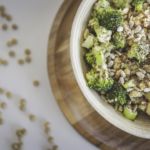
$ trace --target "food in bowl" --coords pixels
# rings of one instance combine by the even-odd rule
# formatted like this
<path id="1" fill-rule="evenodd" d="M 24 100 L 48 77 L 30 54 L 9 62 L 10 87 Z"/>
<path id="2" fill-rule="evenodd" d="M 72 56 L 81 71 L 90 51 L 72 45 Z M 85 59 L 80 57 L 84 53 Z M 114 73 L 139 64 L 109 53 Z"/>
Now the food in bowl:
<path id="1" fill-rule="evenodd" d="M 84 58 L 87 65 L 87 72 L 85 76 L 88 87 L 95 90 L 101 95 L 105 97 L 106 102 L 112 105 L 115 109 L 123 114 L 127 119 L 131 120 L 135 120 L 141 112 L 150 116 L 150 0 L 110 0 L 112 1 L 104 0 L 98 0 L 94 5 L 87 25 L 83 35 L 83 39 L 82 46 L 84 53 Z"/>

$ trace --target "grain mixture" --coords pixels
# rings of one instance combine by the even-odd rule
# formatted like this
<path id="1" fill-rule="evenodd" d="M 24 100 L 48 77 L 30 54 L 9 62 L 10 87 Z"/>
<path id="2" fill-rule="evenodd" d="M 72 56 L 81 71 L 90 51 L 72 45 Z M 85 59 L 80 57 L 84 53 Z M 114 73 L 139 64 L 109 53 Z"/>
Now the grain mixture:
<path id="1" fill-rule="evenodd" d="M 145 114 L 150 115 L 150 1 L 148 0 L 99 0 L 94 4 L 89 21 L 84 33 L 83 38 L 82 46 L 84 51 L 84 58 L 86 62 L 89 71 L 85 74 L 86 78 L 87 84 L 90 88 L 95 90 L 105 97 L 106 101 L 112 105 L 117 110 L 121 112 L 124 116 L 130 120 L 135 120 L 138 116 L 140 112 L 144 112 Z"/>

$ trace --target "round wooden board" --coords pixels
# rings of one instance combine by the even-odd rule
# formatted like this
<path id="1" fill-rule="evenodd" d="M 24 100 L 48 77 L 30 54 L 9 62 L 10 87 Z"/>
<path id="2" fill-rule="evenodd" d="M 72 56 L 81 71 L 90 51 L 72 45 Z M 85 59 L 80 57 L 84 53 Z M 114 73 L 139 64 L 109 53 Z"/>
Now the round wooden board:
<path id="1" fill-rule="evenodd" d="M 82 94 L 76 82 L 72 69 L 69 53 L 69 45 L 70 33 L 73 20 L 74 16 L 81 1 L 82 0 L 66 0 L 61 7 L 57 15 L 53 25 L 49 40 L 48 53 L 48 69 L 49 77 L 53 92 L 58 103 L 62 111 L 72 126 L 84 137 L 89 141 L 95 145 L 103 150 L 112 150 L 112 146 L 114 150 L 150 150 L 150 140 L 142 139 L 128 134 L 110 124 L 99 115 L 89 104 L 85 98 Z"/>

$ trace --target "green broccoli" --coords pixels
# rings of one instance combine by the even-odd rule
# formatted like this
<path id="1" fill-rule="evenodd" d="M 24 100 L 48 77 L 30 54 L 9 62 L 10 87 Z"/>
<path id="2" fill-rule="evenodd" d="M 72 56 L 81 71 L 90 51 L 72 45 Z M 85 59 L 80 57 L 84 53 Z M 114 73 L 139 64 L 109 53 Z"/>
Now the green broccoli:
<path id="1" fill-rule="evenodd" d="M 140 62 L 141 62 L 145 61 L 146 57 L 149 53 L 149 47 L 145 46 L 147 45 L 142 45 L 135 43 L 134 43 L 129 50 L 127 54 L 128 58 L 133 59 L 133 58 L 139 61 Z"/>
<path id="2" fill-rule="evenodd" d="M 133 0 L 132 3 L 132 5 L 136 8 L 134 9 L 138 12 L 141 12 L 143 9 L 143 3 L 146 1 L 144 0 Z"/>
<path id="3" fill-rule="evenodd" d="M 89 49 L 93 47 L 95 38 L 93 35 L 88 35 L 84 42 L 83 41 L 82 47 Z"/>
<path id="4" fill-rule="evenodd" d="M 134 80 L 130 80 L 123 85 L 123 86 L 125 89 L 132 88 L 136 86 L 135 83 L 135 81 Z"/>
<path id="5" fill-rule="evenodd" d="M 86 78 L 88 86 L 93 89 L 95 89 L 95 90 L 100 92 L 102 91 L 106 92 L 106 91 L 110 90 L 113 85 L 114 81 L 113 79 L 109 77 L 109 72 L 108 74 L 107 66 L 105 61 L 104 52 L 102 51 L 97 51 L 97 49 L 93 49 L 96 51 L 93 52 L 94 56 L 94 59 L 95 63 L 94 68 L 99 68 L 98 70 L 92 69 L 86 74 Z"/>
<path id="6" fill-rule="evenodd" d="M 98 89 L 97 85 L 98 75 L 94 69 L 90 70 L 87 74 L 86 72 L 86 77 L 87 83 L 89 87 L 89 88 L 97 90 Z"/>
<path id="7" fill-rule="evenodd" d="M 91 51 L 87 53 L 86 52 L 85 58 L 87 63 L 92 66 L 94 67 L 95 66 L 101 66 L 104 60 L 104 55 L 102 51 L 94 51 L 96 52 Z"/>
<path id="8" fill-rule="evenodd" d="M 102 8 L 105 8 L 110 7 L 110 3 L 106 0 L 98 0 L 98 1 L 95 5 L 94 9 L 97 11 Z"/>
<path id="9" fill-rule="evenodd" d="M 105 28 L 101 26 L 94 26 L 94 30 L 96 33 L 97 37 L 99 41 L 99 42 L 103 43 L 108 42 L 110 41 L 112 33 L 112 31 L 108 30 Z"/>
<path id="10" fill-rule="evenodd" d="M 104 55 L 105 54 L 101 51 L 97 51 L 99 52 L 95 52 L 96 66 L 102 66 L 103 62 L 104 60 L 105 62 L 104 58 L 105 60 Z"/>
<path id="11" fill-rule="evenodd" d="M 134 43 L 129 50 L 127 55 L 129 56 L 127 57 L 131 59 L 134 58 L 140 61 L 140 57 L 139 50 L 140 49 L 138 44 L 136 43 Z"/>
<path id="12" fill-rule="evenodd" d="M 108 52 L 106 53 L 110 53 L 115 47 L 112 43 L 108 42 L 104 42 L 106 43 L 102 43 L 99 48 L 99 49 L 105 53 Z"/>
<path id="13" fill-rule="evenodd" d="M 92 52 L 89 52 L 85 54 L 85 59 L 87 63 L 88 64 L 92 66 L 95 65 L 95 58 Z"/>
<path id="14" fill-rule="evenodd" d="M 112 1 L 115 6 L 115 7 L 123 9 L 124 8 L 128 6 L 129 2 L 129 0 L 112 0 Z"/>
<path id="15" fill-rule="evenodd" d="M 102 26 L 109 30 L 113 30 L 113 31 L 117 29 L 117 28 L 123 24 L 123 16 L 119 10 L 115 10 L 111 8 L 106 8 L 108 9 L 104 9 L 101 13 L 98 13 L 98 16 L 101 27 Z"/>
<path id="16" fill-rule="evenodd" d="M 133 111 L 130 107 L 126 106 L 124 108 L 123 115 L 128 119 L 134 121 L 136 118 L 138 114 L 137 111 Z"/>
<path id="17" fill-rule="evenodd" d="M 88 27 L 89 27 L 94 30 L 95 27 L 99 27 L 99 22 L 97 18 L 92 18 L 89 20 Z"/>
<path id="18" fill-rule="evenodd" d="M 115 99 L 115 100 L 118 104 L 123 105 L 127 103 L 127 97 L 128 99 L 127 94 L 127 93 L 125 89 L 119 84 L 115 83 L 112 88 L 107 94 L 107 97 L 111 99 Z"/>
<path id="19" fill-rule="evenodd" d="M 94 71 L 93 69 L 89 71 L 86 75 L 87 85 L 88 83 L 89 88 L 93 89 L 99 92 L 103 91 L 104 92 L 105 92 L 111 89 L 112 86 L 114 82 L 113 79 L 111 79 L 108 75 L 108 71 L 104 69 L 101 69 L 100 72 Z"/>
<path id="20" fill-rule="evenodd" d="M 103 62 L 105 62 L 104 54 L 107 52 L 107 53 L 111 51 L 114 47 L 111 43 L 104 43 L 99 46 L 97 46 L 97 45 L 92 48 L 92 50 L 91 50 L 85 54 L 85 59 L 88 64 L 94 67 L 95 66 L 102 66 L 103 64 Z"/>
<path id="21" fill-rule="evenodd" d="M 83 35 L 83 38 L 86 39 L 90 34 L 89 30 L 86 28 Z"/>
<path id="22" fill-rule="evenodd" d="M 101 66 L 105 60 L 104 55 L 104 50 L 103 52 L 100 46 L 95 46 L 91 49 L 93 50 L 91 50 L 85 54 L 85 58 L 87 63 L 92 66 L 94 67 L 95 66 Z"/>
<path id="23" fill-rule="evenodd" d="M 99 20 L 97 18 L 93 18 L 91 19 L 90 20 L 88 26 L 94 31 L 96 35 L 98 40 L 100 41 L 98 42 L 104 43 L 110 41 L 112 33 L 112 31 L 106 29 L 106 28 L 99 25 Z"/>
<path id="24" fill-rule="evenodd" d="M 125 47 L 126 43 L 126 40 L 123 34 L 119 32 L 116 32 L 113 36 L 113 42 L 116 48 L 118 49 L 122 48 L 121 49 Z"/>
<path id="25" fill-rule="evenodd" d="M 100 91 L 104 91 L 105 92 L 111 89 L 114 83 L 114 81 L 111 77 L 110 79 L 107 69 L 104 69 L 102 68 L 99 73 L 99 79 L 97 84 L 98 86 Z"/>
<path id="26" fill-rule="evenodd" d="M 93 12 L 94 13 L 93 17 L 94 15 L 96 18 L 97 14 L 101 14 L 105 9 L 110 7 L 110 3 L 106 0 L 97 0 L 99 1 L 95 4 Z"/>

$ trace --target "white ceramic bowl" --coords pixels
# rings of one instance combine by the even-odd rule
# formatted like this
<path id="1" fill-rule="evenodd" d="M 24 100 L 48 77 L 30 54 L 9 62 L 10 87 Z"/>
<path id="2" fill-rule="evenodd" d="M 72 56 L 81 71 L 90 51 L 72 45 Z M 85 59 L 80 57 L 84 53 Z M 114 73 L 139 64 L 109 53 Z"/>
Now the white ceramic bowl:
<path id="1" fill-rule="evenodd" d="M 81 42 L 82 35 L 88 20 L 91 10 L 92 7 L 96 0 L 83 0 L 78 10 L 73 23 L 71 35 L 70 52 L 71 60 L 73 68 L 74 73 L 79 86 L 84 95 L 88 101 L 94 108 L 97 112 L 109 122 L 119 128 L 126 132 L 139 137 L 150 139 L 150 119 L 147 118 L 142 116 L 138 118 L 135 122 L 130 121 L 124 118 L 120 113 L 115 111 L 114 108 L 105 102 L 104 101 L 96 92 L 88 88 L 85 79 L 84 74 L 86 70 L 86 66 L 85 66 L 82 53 Z"/>

